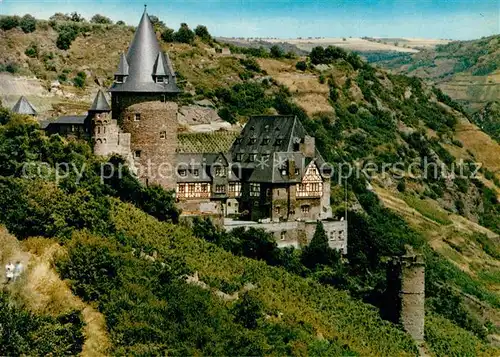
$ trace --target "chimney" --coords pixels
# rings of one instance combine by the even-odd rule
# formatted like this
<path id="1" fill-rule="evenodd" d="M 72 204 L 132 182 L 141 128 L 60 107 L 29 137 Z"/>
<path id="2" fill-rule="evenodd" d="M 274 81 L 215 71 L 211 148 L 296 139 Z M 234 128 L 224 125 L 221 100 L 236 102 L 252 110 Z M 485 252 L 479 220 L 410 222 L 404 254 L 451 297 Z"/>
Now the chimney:
<path id="1" fill-rule="evenodd" d="M 311 157 L 311 158 L 315 156 L 315 138 L 311 136 L 307 135 L 304 137 L 304 141 L 300 146 L 300 150 L 304 155 L 306 157 Z"/>
<path id="2" fill-rule="evenodd" d="M 293 179 L 295 176 L 295 163 L 294 159 L 289 159 L 288 162 L 288 175 L 290 179 Z"/>

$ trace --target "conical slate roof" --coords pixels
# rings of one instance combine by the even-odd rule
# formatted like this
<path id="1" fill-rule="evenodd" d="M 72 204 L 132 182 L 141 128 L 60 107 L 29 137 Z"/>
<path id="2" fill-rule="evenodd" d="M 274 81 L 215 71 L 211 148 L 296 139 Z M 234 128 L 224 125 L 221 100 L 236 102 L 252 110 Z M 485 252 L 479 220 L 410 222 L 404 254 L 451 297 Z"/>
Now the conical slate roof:
<path id="1" fill-rule="evenodd" d="M 129 67 L 125 53 L 122 53 L 120 57 L 120 60 L 117 71 L 116 71 L 115 75 L 120 75 L 127 76 L 129 73 Z"/>
<path id="2" fill-rule="evenodd" d="M 175 83 L 174 73 L 165 73 L 169 76 L 169 80 L 165 83 L 156 83 L 153 77 L 157 60 L 161 51 L 153 26 L 146 11 L 144 11 L 141 19 L 127 53 L 126 58 L 126 62 L 128 65 L 128 75 L 123 83 L 114 83 L 110 90 L 112 92 L 129 92 L 164 93 L 176 93 L 180 91 Z M 172 68 L 167 62 L 168 57 L 161 55 L 166 62 L 161 64 L 166 68 Z M 125 61 L 121 61 L 117 72 L 123 72 L 121 66 L 125 64 Z"/>
<path id="3" fill-rule="evenodd" d="M 16 103 L 12 109 L 12 112 L 20 114 L 31 115 L 37 115 L 36 111 L 30 102 L 23 96 L 21 96 L 17 103 Z"/>
<path id="4" fill-rule="evenodd" d="M 95 111 L 102 112 L 111 111 L 111 109 L 102 90 L 99 90 L 97 94 L 89 111 Z"/>

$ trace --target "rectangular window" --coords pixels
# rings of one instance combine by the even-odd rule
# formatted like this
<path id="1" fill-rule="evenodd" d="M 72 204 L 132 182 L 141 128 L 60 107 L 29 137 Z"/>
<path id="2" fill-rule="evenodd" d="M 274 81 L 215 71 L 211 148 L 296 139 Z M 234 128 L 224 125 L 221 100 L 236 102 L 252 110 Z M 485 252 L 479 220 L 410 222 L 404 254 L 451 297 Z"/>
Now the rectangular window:
<path id="1" fill-rule="evenodd" d="M 184 193 L 185 191 L 185 185 L 183 184 L 178 184 L 178 192 L 180 193 Z"/>
<path id="2" fill-rule="evenodd" d="M 216 177 L 224 177 L 225 175 L 225 171 L 224 167 L 219 166 L 215 166 L 214 173 Z"/>
<path id="3" fill-rule="evenodd" d="M 262 142 L 262 145 L 268 145 L 269 143 L 269 138 L 264 138 Z"/>
<path id="4" fill-rule="evenodd" d="M 301 206 L 301 212 L 304 213 L 309 213 L 310 211 L 310 206 L 306 205 L 302 205 L 304 206 Z"/>
<path id="5" fill-rule="evenodd" d="M 250 196 L 255 197 L 259 197 L 260 195 L 260 184 L 258 183 L 250 183 Z"/>
<path id="6" fill-rule="evenodd" d="M 216 193 L 224 193 L 226 192 L 226 188 L 225 185 L 216 185 L 215 190 Z"/>
<path id="7" fill-rule="evenodd" d="M 241 153 L 237 153 L 239 154 L 236 154 L 235 159 L 235 161 L 239 162 L 243 161 L 242 160 L 243 155 Z"/>
<path id="8" fill-rule="evenodd" d="M 193 175 L 197 177 L 199 176 L 199 170 L 198 169 L 194 169 L 193 171 Z"/>
<path id="9" fill-rule="evenodd" d="M 188 186 L 188 192 L 190 193 L 194 193 L 195 191 L 195 184 L 193 183 L 189 183 Z"/>
<path id="10" fill-rule="evenodd" d="M 239 197 L 241 193 L 241 183 L 237 182 L 233 182 L 229 183 L 229 188 L 228 190 L 230 195 L 235 197 Z"/>
<path id="11" fill-rule="evenodd" d="M 166 139 L 166 131 L 161 131 L 160 134 L 160 139 Z"/>
<path id="12" fill-rule="evenodd" d="M 163 83 L 164 81 L 164 77 L 160 76 L 156 77 L 156 82 L 159 83 Z"/>
<path id="13" fill-rule="evenodd" d="M 256 143 L 256 139 L 257 138 L 253 137 L 251 138 L 250 139 L 249 144 L 255 144 Z"/>
<path id="14" fill-rule="evenodd" d="M 136 158 L 140 158 L 141 156 L 141 150 L 135 150 L 134 153 L 134 157 Z"/>
<path id="15" fill-rule="evenodd" d="M 282 231 L 280 237 L 280 238 L 282 241 L 286 239 L 286 231 Z"/>
<path id="16" fill-rule="evenodd" d="M 115 78 L 115 82 L 118 83 L 123 83 L 124 76 L 118 75 L 116 75 Z"/>
<path id="17" fill-rule="evenodd" d="M 276 214 L 280 214 L 281 210 L 280 206 L 276 206 L 275 208 L 275 212 Z"/>
<path id="18" fill-rule="evenodd" d="M 256 158 L 256 154 L 252 154 L 254 153 L 250 154 L 249 155 L 249 160 L 250 162 L 254 162 Z"/>
<path id="19" fill-rule="evenodd" d="M 332 241 L 335 241 L 335 237 L 336 231 L 334 230 L 330 232 L 330 237 L 328 238 Z"/>
<path id="20" fill-rule="evenodd" d="M 140 121 L 141 117 L 141 114 L 139 113 L 135 113 L 134 116 L 134 121 Z"/>
<path id="21" fill-rule="evenodd" d="M 208 184 L 204 183 L 201 185 L 201 191 L 204 193 L 208 192 Z"/>
<path id="22" fill-rule="evenodd" d="M 185 177 L 187 173 L 186 169 L 180 169 L 179 168 L 178 173 L 180 177 Z"/>

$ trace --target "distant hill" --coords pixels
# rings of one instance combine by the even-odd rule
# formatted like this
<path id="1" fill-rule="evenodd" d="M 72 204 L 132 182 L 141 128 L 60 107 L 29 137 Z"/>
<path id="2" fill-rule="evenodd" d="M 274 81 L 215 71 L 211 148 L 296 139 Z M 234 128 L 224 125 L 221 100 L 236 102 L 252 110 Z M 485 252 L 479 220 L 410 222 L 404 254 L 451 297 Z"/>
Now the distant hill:
<path id="1" fill-rule="evenodd" d="M 432 49 L 427 49 L 411 55 L 388 60 L 383 58 L 371 61 L 379 66 L 389 69 L 394 72 L 420 77 L 433 82 L 448 95 L 453 99 L 465 105 L 472 111 L 482 109 L 487 103 L 500 99 L 500 34 L 476 40 L 468 41 L 456 41 L 443 45 L 439 45 Z"/>

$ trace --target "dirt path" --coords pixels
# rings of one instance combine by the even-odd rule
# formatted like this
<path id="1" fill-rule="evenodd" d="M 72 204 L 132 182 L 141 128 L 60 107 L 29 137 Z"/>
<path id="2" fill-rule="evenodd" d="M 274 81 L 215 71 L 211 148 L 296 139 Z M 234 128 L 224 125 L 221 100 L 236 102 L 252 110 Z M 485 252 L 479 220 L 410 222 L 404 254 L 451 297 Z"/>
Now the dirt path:
<path id="1" fill-rule="evenodd" d="M 30 310 L 38 314 L 46 314 L 56 316 L 74 310 L 80 310 L 85 323 L 84 330 L 85 340 L 81 355 L 91 357 L 106 356 L 111 344 L 108 335 L 104 316 L 91 306 L 85 303 L 73 294 L 67 284 L 62 281 L 52 266 L 52 261 L 55 254 L 62 249 L 58 244 L 43 238 L 32 238 L 22 243 L 8 233 L 5 228 L 0 226 L 0 261 L 2 268 L 9 261 L 15 262 L 19 259 L 27 269 L 21 279 L 9 288 L 12 297 L 21 302 Z M 1 282 L 5 281 L 2 273 Z"/>

